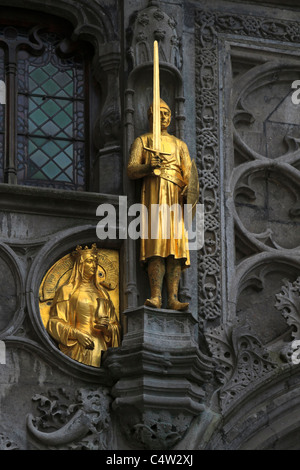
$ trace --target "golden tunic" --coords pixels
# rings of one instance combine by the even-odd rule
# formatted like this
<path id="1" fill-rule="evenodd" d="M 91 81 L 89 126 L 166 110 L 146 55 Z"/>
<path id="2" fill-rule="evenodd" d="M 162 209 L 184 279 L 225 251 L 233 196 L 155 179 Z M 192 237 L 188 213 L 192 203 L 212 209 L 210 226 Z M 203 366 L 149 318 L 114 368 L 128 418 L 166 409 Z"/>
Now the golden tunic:
<path id="1" fill-rule="evenodd" d="M 166 212 L 159 210 L 158 219 L 152 216 L 157 205 L 172 207 L 180 207 L 183 215 L 183 203 L 181 195 L 183 188 L 188 184 L 191 165 L 191 161 L 188 149 L 185 143 L 179 139 L 163 131 L 161 135 L 161 152 L 171 155 L 162 155 L 163 159 L 160 176 L 146 174 L 143 165 L 150 165 L 151 154 L 145 148 L 153 148 L 153 133 L 147 133 L 137 138 L 132 145 L 128 167 L 128 176 L 133 179 L 143 178 L 141 202 L 147 209 L 146 213 L 142 217 L 142 229 L 140 259 L 142 263 L 154 256 L 166 258 L 171 255 L 183 261 L 183 267 L 190 264 L 187 233 L 184 224 L 183 216 L 178 220 L 178 214 L 170 210 L 168 230 L 166 230 Z M 155 238 L 151 232 L 151 223 L 157 220 L 157 233 L 154 229 Z"/>

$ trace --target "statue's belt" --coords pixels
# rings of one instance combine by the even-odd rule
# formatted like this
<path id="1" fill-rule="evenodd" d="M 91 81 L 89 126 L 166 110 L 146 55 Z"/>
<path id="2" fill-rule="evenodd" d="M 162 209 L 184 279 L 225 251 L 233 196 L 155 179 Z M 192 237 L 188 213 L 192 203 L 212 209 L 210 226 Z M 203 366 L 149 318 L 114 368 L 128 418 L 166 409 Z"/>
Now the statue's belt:
<path id="1" fill-rule="evenodd" d="M 175 184 L 181 188 L 182 190 L 186 185 L 186 184 L 180 177 L 173 175 L 175 174 L 171 174 L 166 170 L 161 170 L 160 177 Z"/>

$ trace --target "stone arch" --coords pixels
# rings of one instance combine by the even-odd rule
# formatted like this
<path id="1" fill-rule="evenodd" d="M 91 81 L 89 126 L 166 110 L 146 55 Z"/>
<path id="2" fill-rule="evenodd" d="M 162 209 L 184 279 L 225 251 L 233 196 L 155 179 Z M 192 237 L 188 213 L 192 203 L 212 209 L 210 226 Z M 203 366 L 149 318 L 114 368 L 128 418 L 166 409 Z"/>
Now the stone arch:
<path id="1" fill-rule="evenodd" d="M 207 449 L 246 450 L 299 450 L 299 435 L 300 431 L 299 422 L 300 402 L 298 366 L 285 366 L 280 371 L 276 371 L 273 376 L 269 376 L 249 387 L 246 392 L 224 415 L 222 421 L 216 429 L 208 445 Z"/>
<path id="2" fill-rule="evenodd" d="M 72 23 L 74 27 L 74 34 L 79 37 L 80 35 L 89 41 L 93 41 L 94 45 L 98 45 L 111 41 L 116 40 L 116 34 L 112 18 L 108 11 L 102 6 L 98 0 L 91 2 L 87 0 L 80 0 L 76 1 L 68 0 L 46 0 L 42 2 L 38 0 L 30 0 L 21 3 L 17 0 L 7 1 L 9 0 L 0 0 L 0 6 L 4 6 L 32 10 L 43 12 L 62 17 L 66 19 Z"/>
<path id="3" fill-rule="evenodd" d="M 0 337 L 4 338 L 15 333 L 21 325 L 24 318 L 24 274 L 23 269 L 14 252 L 9 246 L 2 242 L 0 242 L 0 263 L 5 264 L 0 272 L 5 273 L 5 292 L 3 292 L 3 302 L 1 308 L 5 308 L 7 315 L 3 315 L 7 318 L 6 324 L 0 328 Z"/>

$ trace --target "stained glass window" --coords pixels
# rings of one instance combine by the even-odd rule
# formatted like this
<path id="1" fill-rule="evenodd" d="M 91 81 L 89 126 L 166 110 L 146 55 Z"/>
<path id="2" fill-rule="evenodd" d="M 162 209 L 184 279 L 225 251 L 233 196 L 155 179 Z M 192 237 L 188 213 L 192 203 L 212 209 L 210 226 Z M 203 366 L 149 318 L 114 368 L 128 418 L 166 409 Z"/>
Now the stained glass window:
<path id="1" fill-rule="evenodd" d="M 85 188 L 85 107 L 84 84 L 85 73 L 84 68 L 84 61 L 76 57 L 63 58 L 57 54 L 57 48 L 62 38 L 52 33 L 45 33 L 39 37 L 44 46 L 43 53 L 37 57 L 21 49 L 18 56 L 18 99 L 17 122 L 17 168 L 18 182 L 22 184 L 80 190 Z"/>

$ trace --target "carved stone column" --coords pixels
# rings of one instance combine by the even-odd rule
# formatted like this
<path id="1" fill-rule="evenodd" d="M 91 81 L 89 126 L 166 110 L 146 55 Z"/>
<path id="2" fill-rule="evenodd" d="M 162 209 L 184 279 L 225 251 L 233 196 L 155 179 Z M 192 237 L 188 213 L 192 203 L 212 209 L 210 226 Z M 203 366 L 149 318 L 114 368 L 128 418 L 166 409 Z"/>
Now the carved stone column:
<path id="1" fill-rule="evenodd" d="M 128 320 L 128 333 L 124 335 L 123 343 L 121 348 L 109 350 L 103 364 L 109 371 L 115 383 L 112 392 L 114 399 L 112 407 L 116 414 L 123 432 L 131 445 L 146 449 L 169 449 L 182 439 L 194 417 L 201 415 L 205 407 L 206 394 L 203 385 L 212 378 L 213 362 L 199 350 L 196 339 L 197 323 L 190 313 L 176 311 L 152 309 L 144 306 L 126 312 Z"/>
<path id="2" fill-rule="evenodd" d="M 102 45 L 100 52 L 100 56 L 94 66 L 94 74 L 100 83 L 104 77 L 105 87 L 105 101 L 100 116 L 96 123 L 94 130 L 94 140 L 96 145 L 99 149 L 95 166 L 96 175 L 96 180 L 98 183 L 96 190 L 102 193 L 117 194 L 122 193 L 122 160 L 120 140 L 120 131 L 121 123 L 119 79 L 119 70 L 121 57 L 118 43 L 113 42 Z"/>

